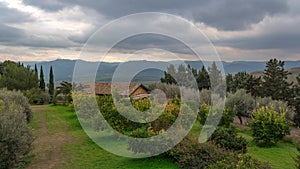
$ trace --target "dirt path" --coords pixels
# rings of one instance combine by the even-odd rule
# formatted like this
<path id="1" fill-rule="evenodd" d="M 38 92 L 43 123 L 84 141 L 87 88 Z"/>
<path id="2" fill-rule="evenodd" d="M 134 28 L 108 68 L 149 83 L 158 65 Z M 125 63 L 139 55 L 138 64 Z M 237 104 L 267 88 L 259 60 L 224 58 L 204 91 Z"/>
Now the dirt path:
<path id="1" fill-rule="evenodd" d="M 62 130 L 64 129 L 63 127 L 61 132 L 53 133 L 49 132 L 49 127 L 53 127 L 51 123 L 46 120 L 45 115 L 47 113 L 52 113 L 48 111 L 49 107 L 47 106 L 34 106 L 33 105 L 32 110 L 34 112 L 34 116 L 37 116 L 36 122 L 38 126 L 38 128 L 34 130 L 34 134 L 35 138 L 32 154 L 34 154 L 34 159 L 31 164 L 26 168 L 29 169 L 42 169 L 59 168 L 68 161 L 67 157 L 63 155 L 62 148 L 63 144 L 73 141 L 72 137 Z M 54 126 L 57 127 L 62 127 L 60 126 Z"/>

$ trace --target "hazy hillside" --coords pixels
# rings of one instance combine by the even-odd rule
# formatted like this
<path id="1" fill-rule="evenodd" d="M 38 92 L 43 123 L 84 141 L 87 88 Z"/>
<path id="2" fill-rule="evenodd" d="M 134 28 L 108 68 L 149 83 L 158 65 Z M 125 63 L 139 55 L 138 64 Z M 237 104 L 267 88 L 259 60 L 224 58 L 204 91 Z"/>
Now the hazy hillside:
<path id="1" fill-rule="evenodd" d="M 296 82 L 296 78 L 300 73 L 300 67 L 296 67 L 287 69 L 285 69 L 291 73 L 292 74 L 288 75 L 288 81 L 292 82 Z M 250 73 L 257 77 L 262 75 L 263 73 L 263 71 L 257 71 Z"/>
<path id="2" fill-rule="evenodd" d="M 153 68 L 157 67 L 165 69 L 168 65 L 173 64 L 177 66 L 180 64 L 180 61 L 163 62 L 145 61 L 132 61 L 126 62 L 121 64 L 125 71 L 119 73 L 115 78 L 122 81 L 132 74 L 136 72 L 136 69 L 142 69 L 146 67 L 150 68 L 143 71 L 136 75 L 134 79 L 136 81 L 158 81 L 163 75 L 163 71 L 158 70 Z M 57 59 L 59 60 L 44 62 L 24 62 L 25 65 L 30 65 L 32 68 L 36 63 L 39 69 L 42 64 L 45 76 L 45 80 L 48 81 L 49 70 L 51 65 L 53 66 L 55 78 L 56 81 L 60 81 L 64 80 L 71 81 L 72 79 L 74 66 L 76 62 L 76 60 Z M 224 69 L 226 74 L 231 73 L 236 73 L 240 71 L 245 71 L 249 73 L 262 70 L 265 68 L 265 62 L 236 61 L 234 62 L 223 62 Z M 107 81 L 111 80 L 113 74 L 120 63 L 115 63 L 101 62 L 98 71 L 96 81 Z M 300 67 L 300 61 L 286 61 L 285 68 Z M 190 64 L 193 68 L 201 69 L 202 65 L 203 65 L 201 61 L 186 61 L 186 64 Z M 80 60 L 80 62 L 85 63 L 88 69 L 89 65 L 99 64 L 99 62 L 88 62 Z"/>

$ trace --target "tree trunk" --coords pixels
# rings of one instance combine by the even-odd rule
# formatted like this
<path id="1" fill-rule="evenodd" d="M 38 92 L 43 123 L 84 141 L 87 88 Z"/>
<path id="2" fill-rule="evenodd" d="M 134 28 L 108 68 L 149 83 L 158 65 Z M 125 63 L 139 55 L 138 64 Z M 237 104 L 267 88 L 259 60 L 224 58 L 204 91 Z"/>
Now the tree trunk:
<path id="1" fill-rule="evenodd" d="M 238 116 L 239 120 L 241 125 L 243 125 L 242 116 Z"/>

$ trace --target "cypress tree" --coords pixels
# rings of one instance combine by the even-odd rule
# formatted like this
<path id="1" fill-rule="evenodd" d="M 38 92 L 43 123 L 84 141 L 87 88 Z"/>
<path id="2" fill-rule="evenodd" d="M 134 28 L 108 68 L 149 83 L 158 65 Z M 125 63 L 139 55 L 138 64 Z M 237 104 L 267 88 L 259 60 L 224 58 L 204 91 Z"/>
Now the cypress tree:
<path id="1" fill-rule="evenodd" d="M 39 88 L 44 91 L 45 91 L 45 86 L 44 75 L 42 66 L 41 64 L 40 73 L 40 83 Z"/>
<path id="2" fill-rule="evenodd" d="M 54 91 L 54 80 L 53 69 L 51 65 L 50 69 L 49 80 L 49 93 L 51 97 L 53 97 Z"/>
<path id="3" fill-rule="evenodd" d="M 38 71 L 37 66 L 36 63 L 34 69 L 35 77 L 34 78 L 37 83 L 36 84 L 37 89 L 39 86 Z"/>

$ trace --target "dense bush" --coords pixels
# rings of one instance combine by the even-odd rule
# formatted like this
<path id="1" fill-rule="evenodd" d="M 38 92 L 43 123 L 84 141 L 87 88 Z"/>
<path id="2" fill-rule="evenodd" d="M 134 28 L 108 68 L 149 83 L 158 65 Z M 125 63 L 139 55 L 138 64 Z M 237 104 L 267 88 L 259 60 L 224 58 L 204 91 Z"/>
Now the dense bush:
<path id="1" fill-rule="evenodd" d="M 208 105 L 204 103 L 200 106 L 200 109 L 197 118 L 200 123 L 200 124 L 204 125 L 209 113 L 211 113 L 213 118 L 218 116 L 217 111 L 214 111 L 214 109 L 210 111 L 211 107 Z M 218 125 L 220 126 L 224 126 L 229 127 L 230 125 L 233 121 L 236 113 L 235 112 L 232 108 L 225 108 L 223 111 L 222 116 L 220 120 Z"/>
<path id="2" fill-rule="evenodd" d="M 159 133 L 162 130 L 167 130 L 175 121 L 180 110 L 180 102 L 176 99 L 168 101 L 166 105 L 165 109 L 163 109 L 163 105 L 155 104 L 151 105 L 151 109 L 149 109 L 150 103 L 149 105 L 149 100 L 145 99 L 139 100 L 133 100 L 126 103 L 119 102 L 118 109 L 117 108 L 113 101 L 113 98 L 110 96 L 102 96 L 97 98 L 98 105 L 101 113 L 106 120 L 109 125 L 116 130 L 121 133 L 128 133 L 140 128 L 147 128 L 151 127 L 155 133 Z M 91 116 L 94 117 L 94 128 L 99 129 L 105 129 L 105 127 L 101 126 L 101 122 L 97 116 L 100 114 L 94 110 Z M 155 115 L 152 114 L 159 114 L 158 118 L 152 119 Z M 134 108 L 130 108 L 128 104 L 132 104 Z M 128 117 L 135 119 L 135 121 L 133 121 L 127 118 Z M 141 113 L 137 117 L 135 113 Z M 143 123 L 134 122 L 136 121 L 142 121 Z M 122 110 L 122 115 L 118 110 Z M 136 112 L 138 111 L 145 111 L 143 112 Z M 89 112 L 85 112 L 86 115 Z M 126 117 L 124 117 L 124 112 Z M 145 121 L 149 123 L 145 123 Z M 79 114 L 83 115 L 82 113 Z"/>
<path id="3" fill-rule="evenodd" d="M 220 127 L 213 133 L 210 139 L 211 142 L 216 145 L 220 147 L 224 148 L 228 150 L 235 151 L 241 153 L 245 153 L 247 149 L 247 141 L 242 137 L 237 135 L 237 131 L 235 127 L 223 128 L 225 127 Z"/>
<path id="4" fill-rule="evenodd" d="M 6 96 L 1 95 L 0 103 L 0 160 L 0 168 L 11 168 L 20 167 L 26 159 L 27 156 L 31 149 L 32 141 L 33 143 L 33 138 L 31 130 L 27 125 L 26 115 L 24 113 L 25 109 L 23 105 L 19 105 L 17 100 L 15 102 L 11 102 L 11 98 Z M 20 94 L 16 92 L 9 92 L 16 96 Z M 1 99 L 6 99 L 5 102 Z M 17 99 L 20 97 L 15 97 Z"/>
<path id="5" fill-rule="evenodd" d="M 287 102 L 279 100 L 272 100 L 272 98 L 271 97 L 267 97 L 261 98 L 262 97 L 257 97 L 255 101 L 256 101 L 256 109 L 260 109 L 258 108 L 269 106 L 267 107 L 273 106 L 275 111 L 278 112 L 282 109 L 285 111 L 286 111 L 286 118 L 291 121 L 293 121 L 295 114 L 295 110 L 294 112 L 293 108 L 289 107 Z"/>
<path id="6" fill-rule="evenodd" d="M 150 90 L 159 89 L 163 91 L 166 95 L 167 98 L 169 99 L 173 99 L 177 97 L 180 97 L 180 90 L 178 86 L 174 84 L 160 83 L 152 83 L 154 84 L 150 84 L 149 87 Z"/>
<path id="7" fill-rule="evenodd" d="M 40 98 L 39 103 L 42 104 L 49 104 L 51 100 L 51 97 L 49 93 L 47 92 L 41 92 L 40 94 Z"/>
<path id="8" fill-rule="evenodd" d="M 243 89 L 239 89 L 234 93 L 229 93 L 227 98 L 226 101 L 226 107 L 234 109 L 236 113 L 239 118 L 241 124 L 243 123 L 242 118 L 242 116 L 249 117 L 251 116 L 251 113 L 255 107 L 255 101 L 253 97 Z"/>
<path id="9" fill-rule="evenodd" d="M 271 167 L 268 163 L 264 163 L 252 158 L 251 156 L 247 155 L 243 155 L 239 154 L 241 155 L 231 156 L 232 157 L 228 160 L 225 160 L 219 161 L 214 164 L 210 165 L 204 169 L 271 169 Z"/>
<path id="10" fill-rule="evenodd" d="M 9 107 L 11 104 L 15 104 L 18 108 L 18 109 L 22 110 L 22 111 L 25 115 L 27 122 L 29 122 L 31 120 L 32 116 L 32 112 L 28 103 L 28 101 L 26 97 L 24 97 L 22 93 L 18 91 L 11 91 L 4 89 L 0 89 L 0 99 L 4 101 L 4 105 L 5 107 Z"/>
<path id="11" fill-rule="evenodd" d="M 206 103 L 204 104 L 211 105 L 211 91 L 207 89 L 202 89 L 200 92 L 200 100 L 201 104 Z"/>
<path id="12" fill-rule="evenodd" d="M 230 154 L 230 152 L 208 143 L 204 143 L 200 144 L 197 140 L 190 137 L 186 137 L 183 141 L 166 153 L 166 155 L 170 157 L 178 164 L 180 168 L 194 168 L 196 169 L 203 168 L 212 164 L 214 164 L 219 161 L 226 159 Z"/>
<path id="13" fill-rule="evenodd" d="M 289 122 L 285 117 L 286 111 L 282 109 L 278 112 L 275 111 L 273 107 L 263 107 L 256 110 L 253 113 L 254 118 L 249 124 L 252 130 L 252 134 L 256 143 L 261 146 L 270 146 L 275 144 L 280 140 L 286 135 L 289 134 Z"/>

